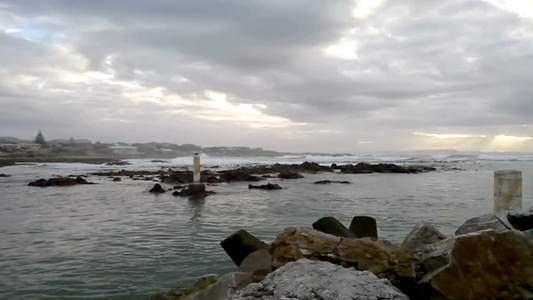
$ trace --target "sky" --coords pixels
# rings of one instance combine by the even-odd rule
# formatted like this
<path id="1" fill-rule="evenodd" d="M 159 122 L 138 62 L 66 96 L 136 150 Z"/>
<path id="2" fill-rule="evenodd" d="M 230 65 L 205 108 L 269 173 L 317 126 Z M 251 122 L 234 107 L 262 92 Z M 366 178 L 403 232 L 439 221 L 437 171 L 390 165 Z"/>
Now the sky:
<path id="1" fill-rule="evenodd" d="M 533 151 L 533 0 L 356 0 L 253 0 L 152 0 L 0 0 L 0 135 L 32 139 L 40 128 L 46 138 L 86 138 L 95 141 L 195 143 L 204 146 L 249 146 L 284 151 L 369 153 L 379 151 L 401 151 L 435 149 L 453 149 L 467 151 Z"/>

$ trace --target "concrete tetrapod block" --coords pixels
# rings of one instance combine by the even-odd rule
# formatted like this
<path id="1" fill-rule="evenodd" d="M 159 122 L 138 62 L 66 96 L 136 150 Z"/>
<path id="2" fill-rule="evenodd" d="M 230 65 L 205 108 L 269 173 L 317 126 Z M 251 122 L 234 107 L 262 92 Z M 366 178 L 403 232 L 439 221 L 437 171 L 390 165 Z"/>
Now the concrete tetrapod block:
<path id="1" fill-rule="evenodd" d="M 367 237 L 378 238 L 377 225 L 376 221 L 374 218 L 367 216 L 355 216 L 352 220 L 349 230 L 353 233 L 359 238 Z"/>
<path id="2" fill-rule="evenodd" d="M 339 237 L 356 238 L 358 237 L 344 226 L 340 221 L 333 217 L 323 217 L 311 225 L 316 230 Z"/>
<path id="3" fill-rule="evenodd" d="M 241 229 L 225 239 L 220 243 L 222 247 L 230 257 L 237 266 L 240 266 L 244 259 L 250 254 L 258 250 L 267 248 L 268 246 L 263 242 L 243 229 Z"/>

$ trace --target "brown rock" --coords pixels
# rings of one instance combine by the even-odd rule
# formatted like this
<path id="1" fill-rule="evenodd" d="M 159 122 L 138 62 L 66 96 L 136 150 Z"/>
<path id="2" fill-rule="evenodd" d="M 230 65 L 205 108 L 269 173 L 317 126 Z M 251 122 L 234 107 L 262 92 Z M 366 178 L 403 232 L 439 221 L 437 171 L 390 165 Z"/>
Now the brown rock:
<path id="1" fill-rule="evenodd" d="M 384 240 L 377 240 L 369 238 L 353 239 L 342 238 L 327 234 L 307 228 L 299 228 L 289 227 L 280 233 L 269 249 L 273 259 L 273 268 L 276 269 L 291 261 L 295 261 L 302 258 L 307 258 L 313 260 L 322 260 L 348 267 L 354 267 L 359 270 L 367 270 L 382 278 L 387 278 L 394 284 L 401 285 L 405 282 L 411 282 L 412 272 L 413 252 L 408 249 L 402 248 Z"/>
<path id="2" fill-rule="evenodd" d="M 409 248 L 415 250 L 423 247 L 430 244 L 433 244 L 442 240 L 448 238 L 438 231 L 435 227 L 428 223 L 424 222 L 420 222 L 414 226 L 414 227 L 402 243 L 402 247 Z"/>
<path id="3" fill-rule="evenodd" d="M 457 236 L 446 243 L 439 243 L 442 249 L 438 249 L 443 255 L 449 254 L 448 264 L 425 275 L 420 282 L 429 294 L 424 297 L 437 297 L 448 299 L 533 299 L 533 232 L 506 231 L 502 232 L 487 230 L 478 233 Z"/>

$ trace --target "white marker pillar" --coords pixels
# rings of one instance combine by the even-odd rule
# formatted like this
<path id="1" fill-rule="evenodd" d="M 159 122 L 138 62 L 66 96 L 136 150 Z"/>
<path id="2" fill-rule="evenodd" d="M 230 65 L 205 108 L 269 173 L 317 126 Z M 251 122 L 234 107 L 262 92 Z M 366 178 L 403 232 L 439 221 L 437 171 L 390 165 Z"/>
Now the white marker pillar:
<path id="1" fill-rule="evenodd" d="M 195 153 L 193 161 L 193 183 L 196 184 L 200 184 L 201 173 L 200 170 L 200 156 L 196 153 Z"/>
<path id="2" fill-rule="evenodd" d="M 519 212 L 522 208 L 522 175 L 521 171 L 511 170 L 500 170 L 494 172 L 494 213 L 497 215 L 505 215 L 510 212 Z"/>

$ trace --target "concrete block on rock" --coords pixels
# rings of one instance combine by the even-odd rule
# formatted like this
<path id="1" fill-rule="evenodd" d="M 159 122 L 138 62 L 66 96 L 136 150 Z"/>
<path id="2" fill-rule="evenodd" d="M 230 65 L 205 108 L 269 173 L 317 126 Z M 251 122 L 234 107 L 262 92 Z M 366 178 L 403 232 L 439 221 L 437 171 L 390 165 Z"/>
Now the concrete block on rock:
<path id="1" fill-rule="evenodd" d="M 318 220 L 311 226 L 316 230 L 329 234 L 340 237 L 357 238 L 357 236 L 342 224 L 340 221 L 333 217 L 325 217 Z"/>
<path id="2" fill-rule="evenodd" d="M 237 266 L 240 266 L 246 257 L 252 253 L 258 250 L 265 249 L 269 246 L 260 240 L 246 231 L 241 229 L 228 237 L 220 243 L 222 247 L 230 257 Z"/>
<path id="3" fill-rule="evenodd" d="M 349 230 L 353 233 L 359 238 L 367 237 L 378 238 L 377 228 L 377 224 L 375 219 L 371 217 L 367 216 L 355 216 L 352 220 Z"/>

